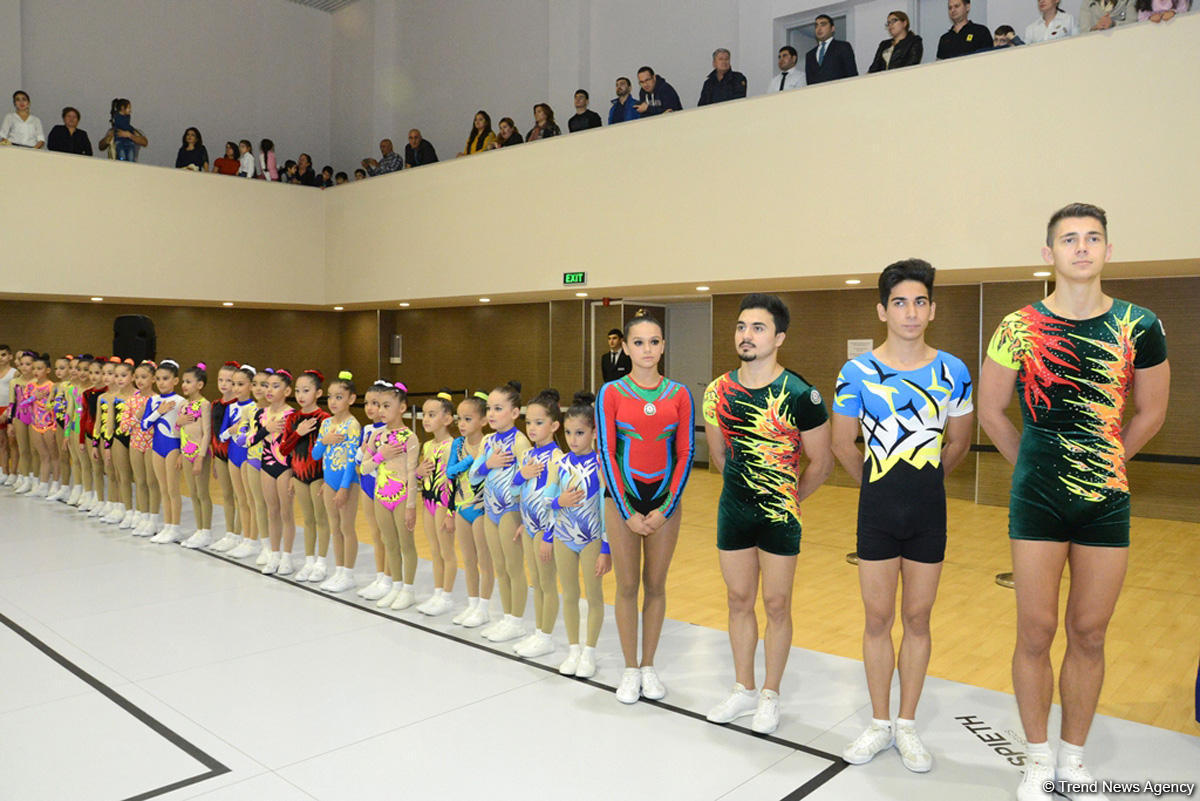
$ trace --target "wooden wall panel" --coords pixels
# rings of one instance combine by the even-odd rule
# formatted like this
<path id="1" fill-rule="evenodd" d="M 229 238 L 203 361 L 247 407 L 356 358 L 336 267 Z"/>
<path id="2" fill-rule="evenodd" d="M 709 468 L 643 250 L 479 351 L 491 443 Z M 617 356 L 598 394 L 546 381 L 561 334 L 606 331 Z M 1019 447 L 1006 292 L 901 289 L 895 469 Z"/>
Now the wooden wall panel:
<path id="1" fill-rule="evenodd" d="M 609 306 L 597 305 L 591 307 L 594 318 L 595 344 L 594 348 L 588 347 L 588 353 L 591 360 L 592 382 L 593 391 L 598 391 L 603 382 L 600 366 L 600 360 L 607 351 L 607 332 L 612 329 L 623 329 L 622 306 L 618 304 Z"/>
<path id="2" fill-rule="evenodd" d="M 575 392 L 585 389 L 585 380 L 588 351 L 584 328 L 586 302 L 582 300 L 572 301 L 550 301 L 549 384 L 559 390 L 564 405 L 569 403 Z"/>
<path id="3" fill-rule="evenodd" d="M 380 376 L 380 359 L 378 351 L 380 339 L 378 328 L 378 320 L 379 312 L 372 310 L 367 311 L 343 312 L 340 316 L 339 369 L 346 369 L 352 371 L 361 403 L 364 389 Z"/>

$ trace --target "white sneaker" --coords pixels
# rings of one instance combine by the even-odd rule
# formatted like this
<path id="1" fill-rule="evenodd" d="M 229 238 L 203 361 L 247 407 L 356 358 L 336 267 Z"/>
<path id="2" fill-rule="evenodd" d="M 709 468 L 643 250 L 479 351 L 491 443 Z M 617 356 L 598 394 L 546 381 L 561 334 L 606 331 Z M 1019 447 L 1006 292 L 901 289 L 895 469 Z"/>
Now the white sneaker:
<path id="1" fill-rule="evenodd" d="M 580 656 L 579 663 L 574 676 L 581 678 L 590 678 L 594 676 L 597 670 L 595 658 L 595 647 L 584 647 Z"/>
<path id="2" fill-rule="evenodd" d="M 198 531 L 190 541 L 191 545 L 184 545 L 193 549 L 199 549 L 208 547 L 213 541 L 211 530 L 207 529 L 203 529 Z"/>
<path id="3" fill-rule="evenodd" d="M 772 734 L 779 726 L 779 696 L 777 692 L 765 689 L 758 695 L 757 708 L 751 723 L 751 731 L 760 734 Z"/>
<path id="4" fill-rule="evenodd" d="M 314 566 L 313 557 L 307 556 L 303 565 L 295 574 L 295 580 L 298 582 L 303 582 L 308 581 Z"/>
<path id="5" fill-rule="evenodd" d="M 446 593 L 440 595 L 436 595 L 426 604 L 426 608 L 422 611 L 427 615 L 432 617 L 442 615 L 450 611 L 453 607 L 453 603 L 452 596 Z"/>
<path id="6" fill-rule="evenodd" d="M 170 526 L 165 526 L 162 530 L 154 534 L 149 541 L 155 544 L 163 544 L 167 541 L 166 538 L 169 534 Z"/>
<path id="7" fill-rule="evenodd" d="M 151 522 L 150 529 L 151 533 L 156 534 L 161 532 L 165 526 L 161 514 L 156 514 L 151 516 Z"/>
<path id="8" fill-rule="evenodd" d="M 388 587 L 386 594 L 376 601 L 376 607 L 381 609 L 388 608 L 397 600 L 402 590 L 402 584 L 393 582 Z"/>
<path id="9" fill-rule="evenodd" d="M 365 601 L 378 601 L 390 595 L 394 586 L 398 587 L 389 576 L 384 575 L 377 578 L 375 582 L 367 587 L 361 594 Z M 379 607 L 390 606 L 391 601 L 386 604 L 379 604 Z M 393 596 L 391 600 L 395 600 Z"/>
<path id="10" fill-rule="evenodd" d="M 402 588 L 390 606 L 390 610 L 399 611 L 407 608 L 415 603 L 415 594 L 411 589 L 406 586 L 402 585 Z"/>
<path id="11" fill-rule="evenodd" d="M 633 704 L 638 700 L 641 694 L 642 672 L 639 668 L 627 668 L 624 671 L 620 682 L 615 692 L 617 700 L 625 704 Z"/>
<path id="12" fill-rule="evenodd" d="M 123 517 L 118 526 L 119 529 L 124 530 L 132 529 L 134 525 L 136 514 L 133 510 L 128 510 Z"/>
<path id="13" fill-rule="evenodd" d="M 7 475 L 3 482 L 3 486 L 12 487 L 16 482 L 17 478 L 16 474 L 7 474 Z"/>
<path id="14" fill-rule="evenodd" d="M 276 573 L 278 575 L 289 575 L 293 574 L 295 570 L 290 553 L 280 553 Z"/>
<path id="15" fill-rule="evenodd" d="M 901 756 L 902 763 L 910 771 L 920 773 L 928 772 L 931 768 L 932 758 L 916 732 L 915 727 L 897 724 L 894 737 L 896 746 Z"/>
<path id="16" fill-rule="evenodd" d="M 268 551 L 265 547 L 263 551 L 267 554 L 267 558 L 261 570 L 262 575 L 270 575 L 274 574 L 278 571 L 280 564 L 280 553 L 272 551 Z"/>
<path id="17" fill-rule="evenodd" d="M 253 556 L 257 557 L 262 549 L 259 541 L 243 539 L 232 548 L 224 552 L 229 556 L 233 558 L 242 559 Z"/>
<path id="18" fill-rule="evenodd" d="M 871 725 L 844 749 L 843 758 L 846 762 L 856 765 L 868 763 L 877 754 L 891 747 L 894 743 L 893 733 L 890 726 L 884 726 L 872 721 Z"/>
<path id="19" fill-rule="evenodd" d="M 15 494 L 25 494 L 32 488 L 28 476 L 21 476 L 16 485 L 14 490 Z"/>
<path id="20" fill-rule="evenodd" d="M 499 643 L 523 638 L 526 634 L 523 624 L 510 615 L 506 615 L 492 630 L 484 635 L 490 642 Z"/>
<path id="21" fill-rule="evenodd" d="M 97 496 L 87 508 L 87 517 L 91 518 L 106 514 L 106 509 L 107 503 L 99 501 Z"/>
<path id="22" fill-rule="evenodd" d="M 453 617 L 451 621 L 453 625 L 462 625 L 463 623 L 471 613 L 478 602 L 478 598 L 469 597 L 466 604 L 463 609 L 460 610 L 458 614 Z"/>
<path id="23" fill-rule="evenodd" d="M 667 692 L 665 687 L 659 678 L 653 666 L 642 666 L 641 693 L 642 697 L 652 700 L 659 700 L 665 697 Z"/>
<path id="24" fill-rule="evenodd" d="M 239 543 L 232 532 L 227 532 L 224 536 L 209 546 L 209 550 L 216 552 L 226 552 L 231 550 Z"/>
<path id="25" fill-rule="evenodd" d="M 532 659 L 552 653 L 555 649 L 551 635 L 539 630 L 535 632 L 531 639 L 522 647 L 515 652 L 523 658 Z"/>
<path id="26" fill-rule="evenodd" d="M 172 544 L 181 542 L 184 538 L 184 534 L 179 525 L 178 524 L 174 524 L 169 527 L 170 531 L 165 543 Z"/>
<path id="27" fill-rule="evenodd" d="M 366 585 L 356 590 L 356 595 L 363 597 L 365 593 L 373 588 L 381 580 L 381 575 L 377 574 L 374 580 Z"/>
<path id="28" fill-rule="evenodd" d="M 735 683 L 730 695 L 726 699 L 711 709 L 705 718 L 710 722 L 721 724 L 727 724 L 741 717 L 754 714 L 757 708 L 759 700 L 759 693 L 754 690 L 747 690 L 741 683 Z"/>
<path id="29" fill-rule="evenodd" d="M 49 484 L 39 481 L 35 489 L 30 493 L 30 497 L 47 498 L 49 494 Z"/>
<path id="30" fill-rule="evenodd" d="M 193 543 L 197 540 L 200 533 L 200 529 L 196 529 L 183 539 L 180 543 L 181 547 L 190 549 L 194 547 Z"/>
<path id="31" fill-rule="evenodd" d="M 579 644 L 569 644 L 568 654 L 567 658 L 559 666 L 558 671 L 561 675 L 570 676 L 575 676 L 578 669 L 581 653 L 581 648 Z"/>
<path id="32" fill-rule="evenodd" d="M 1056 770 L 1056 779 L 1059 784 L 1059 794 L 1073 801 L 1107 801 L 1107 796 L 1100 793 L 1080 792 L 1071 792 L 1062 788 L 1064 782 L 1074 785 L 1098 785 L 1090 772 L 1080 760 L 1074 760 L 1068 765 L 1059 764 Z"/>
<path id="33" fill-rule="evenodd" d="M 317 583 L 324 582 L 328 577 L 327 566 L 324 557 L 318 557 L 315 561 L 309 574 L 308 581 Z"/>
<path id="34" fill-rule="evenodd" d="M 353 573 L 348 567 L 343 567 L 334 573 L 321 587 L 325 591 L 331 593 L 342 593 L 355 587 L 355 581 Z"/>
<path id="35" fill-rule="evenodd" d="M 1054 786 L 1055 780 L 1055 770 L 1050 756 L 1045 762 L 1031 756 L 1025 767 L 1025 772 L 1022 780 L 1017 789 L 1016 795 L 1017 801 L 1053 801 L 1055 795 L 1046 791 L 1045 786 Z"/>
<path id="36" fill-rule="evenodd" d="M 69 506 L 76 507 L 79 503 L 83 493 L 81 484 L 74 484 L 66 501 Z"/>
<path id="37" fill-rule="evenodd" d="M 270 558 L 272 551 L 269 544 L 269 540 L 262 538 L 257 541 L 262 543 L 261 549 L 255 561 L 256 566 L 265 566 Z"/>
<path id="38" fill-rule="evenodd" d="M 50 488 L 50 492 L 46 499 L 49 501 L 58 501 L 62 499 L 64 495 L 68 493 L 69 488 L 62 485 L 58 482 L 53 482 Z"/>
<path id="39" fill-rule="evenodd" d="M 461 624 L 465 628 L 474 628 L 488 623 L 490 619 L 489 614 L 490 599 L 479 599 L 475 607 L 466 615 Z"/>

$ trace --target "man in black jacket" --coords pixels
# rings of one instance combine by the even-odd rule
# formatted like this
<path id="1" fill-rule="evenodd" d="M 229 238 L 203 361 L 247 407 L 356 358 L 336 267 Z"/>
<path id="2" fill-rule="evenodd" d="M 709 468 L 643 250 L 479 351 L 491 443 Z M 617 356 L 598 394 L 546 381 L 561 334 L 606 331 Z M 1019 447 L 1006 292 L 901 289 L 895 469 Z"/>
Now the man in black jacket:
<path id="1" fill-rule="evenodd" d="M 420 130 L 413 128 L 408 135 L 408 143 L 405 148 L 405 166 L 409 168 L 437 162 L 438 158 L 435 150 L 432 144 L 423 139 Z"/>
<path id="2" fill-rule="evenodd" d="M 940 60 L 969 54 L 993 48 L 993 39 L 988 27 L 969 21 L 970 0 L 948 0 L 948 15 L 952 25 L 950 29 L 940 37 L 936 57 Z"/>
<path id="3" fill-rule="evenodd" d="M 698 104 L 700 106 L 746 97 L 747 92 L 747 83 L 744 74 L 731 70 L 731 55 L 729 50 L 721 48 L 713 52 L 713 71 L 706 77 Z"/>
<path id="4" fill-rule="evenodd" d="M 603 382 L 606 383 L 617 380 L 630 372 L 632 367 L 631 357 L 625 353 L 622 347 L 623 334 L 620 329 L 614 328 L 609 331 L 607 337 L 610 351 L 601 357 L 601 370 Z"/>
<path id="5" fill-rule="evenodd" d="M 859 75 L 852 46 L 847 42 L 833 39 L 835 31 L 833 20 L 827 15 L 817 15 L 814 24 L 814 34 L 818 41 L 818 45 L 806 53 L 806 78 L 809 85 Z"/>

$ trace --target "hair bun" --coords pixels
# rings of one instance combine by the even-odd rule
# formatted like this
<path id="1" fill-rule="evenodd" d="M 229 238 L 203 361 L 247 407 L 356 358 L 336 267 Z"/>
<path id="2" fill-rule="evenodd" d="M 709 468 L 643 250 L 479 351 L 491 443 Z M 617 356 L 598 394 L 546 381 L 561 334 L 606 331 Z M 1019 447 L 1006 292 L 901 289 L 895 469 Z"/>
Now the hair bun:
<path id="1" fill-rule="evenodd" d="M 165 366 L 169 365 L 178 368 L 179 366 L 178 362 L 171 359 L 165 359 L 160 362 L 161 366 Z"/>
<path id="2" fill-rule="evenodd" d="M 513 388 L 519 395 L 522 389 L 522 385 L 520 381 L 516 380 L 511 380 L 506 383 L 506 386 Z"/>
<path id="3" fill-rule="evenodd" d="M 392 385 L 396 388 L 406 393 L 408 392 L 407 386 L 402 382 L 396 382 Z"/>
<path id="4" fill-rule="evenodd" d="M 203 362 L 197 362 L 195 366 L 195 367 L 200 369 L 201 370 L 207 370 L 207 365 Z"/>
<path id="5" fill-rule="evenodd" d="M 337 378 L 344 381 L 349 381 L 353 379 L 353 375 L 351 371 L 347 370 L 342 370 L 337 374 Z"/>
<path id="6" fill-rule="evenodd" d="M 552 399 L 556 403 L 560 400 L 561 396 L 558 390 L 554 388 L 546 388 L 539 393 L 539 397 Z"/>
<path id="7" fill-rule="evenodd" d="M 473 397 L 482 400 L 486 403 L 488 399 L 488 393 L 481 391 L 477 391 L 473 393 Z"/>
<path id="8" fill-rule="evenodd" d="M 319 370 L 315 369 L 308 369 L 304 370 L 302 374 L 306 375 L 310 375 L 316 378 L 319 383 L 323 383 L 325 379 L 323 374 Z"/>
<path id="9" fill-rule="evenodd" d="M 258 371 L 252 365 L 248 364 L 241 364 L 238 369 L 242 371 L 250 372 L 251 376 L 256 376 Z"/>
<path id="10" fill-rule="evenodd" d="M 243 367 L 239 362 L 230 360 L 232 361 L 225 361 L 223 365 L 225 367 L 230 367 L 236 369 Z"/>
<path id="11" fill-rule="evenodd" d="M 393 387 L 392 383 L 381 378 L 373 381 L 372 387 L 377 388 L 387 388 L 389 389 Z"/>
<path id="12" fill-rule="evenodd" d="M 573 397 L 572 405 L 592 405 L 595 400 L 595 396 L 593 393 L 586 391 L 578 391 Z"/>

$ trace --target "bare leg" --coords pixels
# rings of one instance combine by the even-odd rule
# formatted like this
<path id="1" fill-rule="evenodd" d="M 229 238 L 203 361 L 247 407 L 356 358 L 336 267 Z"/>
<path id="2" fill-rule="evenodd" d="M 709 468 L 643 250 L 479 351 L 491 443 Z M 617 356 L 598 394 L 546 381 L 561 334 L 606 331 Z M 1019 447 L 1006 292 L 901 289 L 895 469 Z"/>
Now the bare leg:
<path id="1" fill-rule="evenodd" d="M 666 581 L 673 553 L 677 543 L 681 514 L 681 505 L 677 505 L 675 513 L 657 532 L 643 538 L 643 551 L 644 559 L 642 580 L 643 594 L 642 621 L 642 666 L 653 666 L 655 656 L 665 617 Z"/>
<path id="2" fill-rule="evenodd" d="M 606 519 L 616 583 L 616 595 L 614 601 L 614 612 L 626 668 L 639 668 L 638 649 L 638 635 L 639 631 L 638 602 L 642 564 L 642 536 L 629 531 L 614 502 L 606 498 Z"/>
<path id="3" fill-rule="evenodd" d="M 899 653 L 900 693 L 900 719 L 914 720 L 928 666 L 931 650 L 930 620 L 932 607 L 936 598 L 942 563 L 931 564 L 902 559 L 901 564 L 903 583 L 901 610 L 904 629 Z"/>
<path id="4" fill-rule="evenodd" d="M 895 652 L 891 634 L 893 628 L 901 559 L 897 557 L 885 560 L 860 560 L 858 566 L 860 590 L 864 606 L 865 620 L 863 639 L 863 658 L 874 720 L 890 720 L 890 690 L 895 668 Z"/>
<path id="5" fill-rule="evenodd" d="M 1047 723 L 1053 696 L 1054 678 L 1049 653 L 1055 636 L 1058 619 L 1058 601 L 1062 572 L 1068 555 L 1069 543 L 1012 539 L 1011 543 L 1017 608 L 1017 637 L 1013 660 L 1013 676 L 1014 692 L 1027 741 L 1031 743 L 1047 742 Z"/>
<path id="6" fill-rule="evenodd" d="M 201 470 L 195 474 L 195 487 L 197 495 L 193 497 L 194 510 L 198 507 L 197 528 L 211 531 L 213 514 L 213 504 L 210 489 L 212 467 L 211 466 L 213 457 L 207 453 L 202 461 Z M 193 470 L 193 464 L 185 462 L 184 469 Z"/>
<path id="7" fill-rule="evenodd" d="M 754 663 L 758 640 L 758 626 L 755 607 L 759 582 L 759 561 L 755 547 L 736 550 L 718 550 L 721 571 L 727 588 L 728 622 L 729 636 L 735 669 L 735 680 L 747 689 L 756 689 Z"/>

